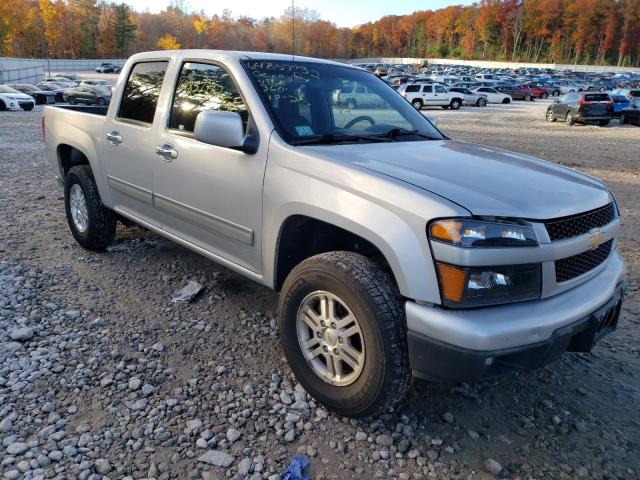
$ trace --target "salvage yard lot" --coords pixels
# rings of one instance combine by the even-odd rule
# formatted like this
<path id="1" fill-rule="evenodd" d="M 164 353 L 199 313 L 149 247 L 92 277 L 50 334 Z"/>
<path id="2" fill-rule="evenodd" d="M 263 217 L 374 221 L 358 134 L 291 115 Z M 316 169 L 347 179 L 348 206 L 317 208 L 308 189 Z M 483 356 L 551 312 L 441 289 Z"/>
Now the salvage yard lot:
<path id="1" fill-rule="evenodd" d="M 276 294 L 143 229 L 119 227 L 116 243 L 103 255 L 84 251 L 73 240 L 66 225 L 61 191 L 45 161 L 40 128 L 41 106 L 30 112 L 0 113 L 0 441 L 1 472 L 33 471 L 57 478 L 87 477 L 94 472 L 113 478 L 222 478 L 240 473 L 242 478 L 269 478 L 282 472 L 296 452 L 310 455 L 312 478 L 492 478 L 490 458 L 502 465 L 501 477 L 544 478 L 640 478 L 640 163 L 640 128 L 612 122 L 607 128 L 546 123 L 544 116 L 548 100 L 459 110 L 425 109 L 423 114 L 438 118 L 441 130 L 452 138 L 504 148 L 554 161 L 605 180 L 616 195 L 623 214 L 619 250 L 627 263 L 629 288 L 618 331 L 603 340 L 592 354 L 565 354 L 559 362 L 538 371 L 472 385 L 434 385 L 419 380 L 396 410 L 378 418 L 358 421 L 339 418 L 319 407 L 298 388 L 279 347 L 275 324 Z M 170 294 L 191 279 L 198 280 L 206 289 L 192 305 L 170 304 Z M 233 456 L 230 472 L 197 459 L 210 449 Z M 20 327 L 24 337 L 13 342 L 7 333 Z"/>

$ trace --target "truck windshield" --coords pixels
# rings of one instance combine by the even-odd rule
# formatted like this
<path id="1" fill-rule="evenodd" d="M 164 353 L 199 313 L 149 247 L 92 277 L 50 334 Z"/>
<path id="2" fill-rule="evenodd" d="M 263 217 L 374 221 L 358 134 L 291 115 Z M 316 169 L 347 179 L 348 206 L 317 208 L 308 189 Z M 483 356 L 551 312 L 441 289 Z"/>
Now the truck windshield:
<path id="1" fill-rule="evenodd" d="M 290 144 L 297 145 L 401 141 L 420 141 L 443 138 L 436 128 L 419 112 L 387 84 L 372 74 L 360 69 L 326 63 L 282 60 L 243 60 L 242 64 L 259 94 L 281 137 Z"/>

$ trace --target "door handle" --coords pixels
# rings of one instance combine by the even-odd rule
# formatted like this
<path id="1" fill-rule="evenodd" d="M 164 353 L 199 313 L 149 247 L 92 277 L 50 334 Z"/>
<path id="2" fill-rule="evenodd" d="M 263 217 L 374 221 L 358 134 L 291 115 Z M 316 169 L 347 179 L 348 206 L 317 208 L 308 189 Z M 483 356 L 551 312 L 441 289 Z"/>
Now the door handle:
<path id="1" fill-rule="evenodd" d="M 121 143 L 122 143 L 123 139 L 121 135 L 116 131 L 112 131 L 111 133 L 107 133 L 106 136 L 107 141 L 108 141 L 113 145 L 117 145 Z"/>
<path id="2" fill-rule="evenodd" d="M 165 161 L 169 162 L 178 157 L 178 153 L 173 147 L 173 145 L 169 144 L 165 144 L 156 147 L 156 154 L 160 155 Z"/>

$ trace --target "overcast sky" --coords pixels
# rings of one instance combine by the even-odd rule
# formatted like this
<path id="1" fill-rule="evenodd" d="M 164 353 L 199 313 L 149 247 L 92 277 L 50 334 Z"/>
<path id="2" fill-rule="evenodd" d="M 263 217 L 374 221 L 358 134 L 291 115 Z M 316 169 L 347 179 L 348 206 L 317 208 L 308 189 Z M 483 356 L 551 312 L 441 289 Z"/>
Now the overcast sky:
<path id="1" fill-rule="evenodd" d="M 307 8 L 318 11 L 322 19 L 331 21 L 341 27 L 349 27 L 375 20 L 385 15 L 396 15 L 409 14 L 418 10 L 436 9 L 450 5 L 463 4 L 471 4 L 471 0 L 295 0 L 296 7 Z M 291 0 L 239 0 L 227 1 L 205 0 L 186 0 L 189 10 L 199 11 L 204 10 L 208 15 L 221 14 L 224 9 L 229 9 L 234 17 L 241 16 L 247 16 L 258 19 L 271 16 L 278 17 L 291 5 Z M 149 10 L 154 13 L 161 11 L 169 4 L 169 0 L 123 0 L 139 11 Z"/>

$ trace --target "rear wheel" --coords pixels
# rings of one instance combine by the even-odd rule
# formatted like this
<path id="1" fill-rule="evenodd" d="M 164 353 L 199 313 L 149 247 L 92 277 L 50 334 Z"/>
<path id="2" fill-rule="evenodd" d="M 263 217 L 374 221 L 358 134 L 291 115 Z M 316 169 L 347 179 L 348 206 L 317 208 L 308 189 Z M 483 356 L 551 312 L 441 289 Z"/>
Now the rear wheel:
<path id="1" fill-rule="evenodd" d="M 554 90 L 552 94 L 555 98 L 556 97 L 560 95 L 560 91 L 558 90 Z"/>
<path id="2" fill-rule="evenodd" d="M 462 101 L 459 99 L 452 99 L 449 106 L 450 106 L 450 108 L 455 110 L 459 109 L 462 105 Z"/>
<path id="3" fill-rule="evenodd" d="M 610 120 L 606 119 L 608 120 L 601 120 L 598 122 L 599 126 L 603 127 L 609 125 L 610 121 Z"/>
<path id="4" fill-rule="evenodd" d="M 67 100 L 70 105 L 75 105 L 77 103 L 75 98 L 73 97 L 68 97 L 68 99 Z"/>
<path id="5" fill-rule="evenodd" d="M 423 106 L 423 103 L 421 99 L 413 99 L 411 103 L 415 109 L 416 108 L 417 110 L 421 110 Z"/>
<path id="6" fill-rule="evenodd" d="M 525 101 L 531 101 L 532 99 L 531 95 L 527 94 L 526 94 L 524 98 Z"/>
<path id="7" fill-rule="evenodd" d="M 332 410 L 342 415 L 360 417 L 383 412 L 402 398 L 409 387 L 411 378 L 406 341 L 406 325 L 401 298 L 392 278 L 371 259 L 351 252 L 331 252 L 310 257 L 294 268 L 285 281 L 279 303 L 279 326 L 281 342 L 288 361 L 297 379 L 309 394 Z"/>
<path id="8" fill-rule="evenodd" d="M 570 112 L 567 112 L 565 120 L 567 124 L 567 125 L 572 126 L 574 125 L 576 121 L 573 112 L 569 111 Z"/>
<path id="9" fill-rule="evenodd" d="M 546 113 L 546 120 L 549 122 L 555 122 L 556 120 L 551 109 L 548 109 Z"/>
<path id="10" fill-rule="evenodd" d="M 104 98 L 99 98 L 97 103 L 98 103 L 99 106 L 105 106 L 106 104 L 106 100 L 105 102 Z"/>
<path id="11" fill-rule="evenodd" d="M 623 125 L 627 123 L 627 117 L 625 113 L 622 113 L 620 117 L 620 124 Z"/>
<path id="12" fill-rule="evenodd" d="M 548 98 L 549 96 L 550 95 L 546 92 L 544 92 L 543 94 L 542 92 L 541 98 L 544 99 Z"/>
<path id="13" fill-rule="evenodd" d="M 116 228 L 116 215 L 102 204 L 90 166 L 82 165 L 71 168 L 65 177 L 64 191 L 65 195 L 65 208 L 68 224 L 75 239 L 84 248 L 97 251 L 104 250 L 111 242 L 115 236 Z"/>

